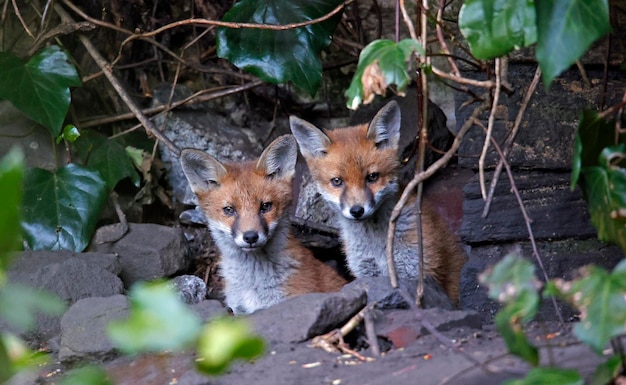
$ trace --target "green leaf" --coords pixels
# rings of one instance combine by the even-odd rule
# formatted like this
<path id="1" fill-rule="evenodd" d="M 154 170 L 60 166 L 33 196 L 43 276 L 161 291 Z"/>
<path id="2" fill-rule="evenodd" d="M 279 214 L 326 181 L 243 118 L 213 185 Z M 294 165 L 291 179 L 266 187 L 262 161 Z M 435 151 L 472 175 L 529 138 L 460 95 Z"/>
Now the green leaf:
<path id="1" fill-rule="evenodd" d="M 604 148 L 615 145 L 615 121 L 599 119 L 597 112 L 589 110 L 584 110 L 581 115 L 575 138 L 574 150 L 572 164 L 572 168 L 571 189 L 573 190 L 576 184 L 579 180 L 580 173 L 583 168 L 593 166 L 597 166 L 599 157 Z M 626 136 L 622 133 L 619 138 L 620 142 L 626 142 Z M 580 187 L 584 187 L 583 183 Z"/>
<path id="2" fill-rule="evenodd" d="M 62 133 L 56 139 L 56 143 L 58 144 L 63 140 L 65 140 L 69 142 L 74 142 L 80 137 L 80 133 L 76 126 L 75 126 L 71 124 L 67 124 L 63 129 Z"/>
<path id="3" fill-rule="evenodd" d="M 622 143 L 618 146 L 608 147 L 603 151 L 599 158 L 600 166 L 583 168 L 582 173 L 584 180 L 584 189 L 589 205 L 591 220 L 598 232 L 598 238 L 604 241 L 616 243 L 626 252 L 626 169 L 613 165 L 611 161 L 625 158 L 626 145 Z"/>
<path id="4" fill-rule="evenodd" d="M 480 282 L 488 285 L 489 289 L 489 297 L 501 303 L 510 303 L 515 302 L 518 298 L 526 293 L 530 293 L 538 298 L 538 290 L 541 286 L 541 282 L 536 279 L 534 271 L 536 269 L 532 263 L 520 256 L 519 251 L 514 251 L 505 256 L 502 260 L 479 276 Z"/>
<path id="5" fill-rule="evenodd" d="M 69 107 L 71 99 L 69 86 L 80 86 L 81 82 L 75 68 L 69 61 L 68 55 L 57 46 L 50 46 L 43 49 L 35 55 L 26 63 L 11 53 L 7 52 L 0 52 L 0 97 L 8 100 L 31 119 L 47 127 L 54 138 L 61 134 L 61 128 Z"/>
<path id="6" fill-rule="evenodd" d="M 535 1 L 537 24 L 537 38 L 536 57 L 542 71 L 543 82 L 546 88 L 551 84 L 552 80 L 582 56 L 592 43 L 606 34 L 610 31 L 609 12 L 608 0 L 551 0 L 551 1 Z"/>
<path id="7" fill-rule="evenodd" d="M 613 380 L 615 380 L 620 373 L 622 369 L 622 362 L 626 357 L 621 357 L 618 355 L 614 355 L 605 362 L 597 366 L 595 370 L 591 381 L 591 385 L 601 385 L 614 384 Z"/>
<path id="8" fill-rule="evenodd" d="M 130 314 L 127 320 L 112 322 L 108 328 L 108 334 L 110 339 L 117 348 L 124 352 L 134 354 L 144 352 L 156 352 L 181 350 L 191 345 L 197 338 L 201 328 L 201 322 L 198 316 L 182 303 L 176 293 L 164 282 L 139 282 L 132 287 L 130 293 Z"/>
<path id="9" fill-rule="evenodd" d="M 459 27 L 469 44 L 473 55 L 477 58 L 483 60 L 503 56 L 512 51 L 535 43 L 537 38 L 534 1 L 530 0 L 466 0 L 460 10 L 459 15 Z"/>
<path id="10" fill-rule="evenodd" d="M 112 385 L 113 383 L 109 379 L 106 372 L 101 367 L 90 365 L 70 371 L 64 378 L 59 381 L 59 385 Z"/>
<path id="11" fill-rule="evenodd" d="M 0 161 L 0 198 L 2 205 L 0 212 L 0 286 L 4 280 L 3 276 L 9 262 L 9 253 L 18 249 L 20 237 L 20 212 L 19 208 L 22 200 L 23 189 L 22 184 L 24 169 L 24 161 L 22 152 L 18 149 L 12 149 L 9 153 L 4 156 Z"/>
<path id="12" fill-rule="evenodd" d="M 6 284 L 0 288 L 0 317 L 13 327 L 22 331 L 27 331 L 31 329 L 35 326 L 35 320 L 36 313 L 41 313 L 53 315 L 62 315 L 66 307 L 64 303 L 55 295 L 42 291 L 34 289 L 28 286 L 17 284 Z"/>
<path id="13" fill-rule="evenodd" d="M 114 189 L 118 182 L 129 177 L 135 186 L 139 186 L 140 182 L 139 176 L 125 148 L 115 139 L 111 140 L 104 136 L 92 131 L 86 131 L 75 143 L 79 154 L 87 166 L 98 171 L 110 190 Z"/>
<path id="14" fill-rule="evenodd" d="M 581 321 L 574 326 L 574 333 L 579 340 L 588 345 L 600 354 L 611 338 L 624 333 L 624 325 L 626 325 L 626 260 L 622 260 L 611 273 L 597 266 L 590 266 L 583 270 L 583 278 L 570 282 L 559 280 L 554 280 L 554 284 L 559 290 L 562 296 L 574 305 L 581 313 Z"/>
<path id="15" fill-rule="evenodd" d="M 388 86 L 396 85 L 399 93 L 403 93 L 412 79 L 407 69 L 407 62 L 414 52 L 424 57 L 425 52 L 419 43 L 411 39 L 405 39 L 397 43 L 386 39 L 379 39 L 371 42 L 363 49 L 359 57 L 358 65 L 350 86 L 345 94 L 348 99 L 348 105 L 349 109 L 355 109 L 362 103 L 367 104 L 371 102 L 376 94 L 384 95 Z"/>
<path id="16" fill-rule="evenodd" d="M 529 321 L 536 312 L 539 304 L 538 296 L 534 296 L 528 291 L 523 294 L 514 302 L 509 303 L 498 312 L 495 318 L 495 323 L 497 328 L 504 340 L 510 353 L 518 356 L 535 367 L 539 362 L 539 358 L 538 349 L 529 342 L 524 332 L 523 326 L 525 322 Z"/>
<path id="17" fill-rule="evenodd" d="M 24 197 L 22 211 L 22 227 L 24 231 L 24 236 L 30 248 L 35 249 L 66 249 L 80 252 L 88 245 L 107 196 L 105 184 L 97 172 L 75 164 L 69 164 L 53 173 L 46 170 L 36 168 L 28 170 L 24 182 Z"/>
<path id="18" fill-rule="evenodd" d="M 17 373 L 29 369 L 34 370 L 43 365 L 50 359 L 50 355 L 39 351 L 33 351 L 29 349 L 25 342 L 18 337 L 8 332 L 0 332 L 0 383 L 2 384 Z"/>
<path id="19" fill-rule="evenodd" d="M 228 60 L 238 67 L 257 76 L 265 81 L 278 84 L 291 81 L 296 86 L 314 96 L 321 82 L 322 66 L 319 56 L 321 50 L 330 44 L 332 35 L 341 17 L 341 12 L 326 21 L 300 28 L 278 31 L 244 28 L 237 29 L 219 28 L 217 34 L 218 56 Z M 236 3 L 224 17 L 222 21 L 231 22 L 278 25 L 286 25 L 315 19 L 327 14 L 341 4 L 342 0 L 243 0 Z"/>
<path id="20" fill-rule="evenodd" d="M 517 355 L 533 365 L 537 365 L 539 361 L 538 350 L 528 340 L 522 327 L 535 316 L 539 306 L 539 297 L 538 290 L 541 284 L 534 275 L 534 265 L 520 256 L 519 251 L 514 251 L 505 256 L 502 260 L 479 276 L 480 282 L 489 285 L 489 297 L 506 305 L 496 314 L 495 323 L 499 331 L 502 335 L 509 350 L 513 354 Z"/>
<path id="21" fill-rule="evenodd" d="M 197 365 L 199 370 L 207 374 L 214 375 L 221 373 L 227 369 L 230 363 L 236 359 L 250 360 L 262 354 L 264 350 L 264 343 L 261 338 L 251 333 L 247 320 L 240 318 L 220 318 L 212 321 L 205 326 L 198 342 L 198 356 Z"/>
<path id="22" fill-rule="evenodd" d="M 584 380 L 576 370 L 545 367 L 535 368 L 528 372 L 525 378 L 517 380 L 508 380 L 503 383 L 505 385 L 556 385 L 554 384 L 563 385 L 584 385 Z"/>

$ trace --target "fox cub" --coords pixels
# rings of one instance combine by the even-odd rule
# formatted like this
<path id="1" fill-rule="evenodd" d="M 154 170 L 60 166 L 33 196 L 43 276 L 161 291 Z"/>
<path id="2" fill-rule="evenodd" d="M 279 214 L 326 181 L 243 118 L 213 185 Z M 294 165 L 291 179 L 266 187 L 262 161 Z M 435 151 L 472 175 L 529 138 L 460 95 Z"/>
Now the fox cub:
<path id="1" fill-rule="evenodd" d="M 278 138 L 268 146 L 257 161 L 224 164 L 202 151 L 191 149 L 184 149 L 181 154 L 181 164 L 193 192 L 197 195 L 201 208 L 208 220 L 210 230 L 221 254 L 221 273 L 224 277 L 226 304 L 237 314 L 251 313 L 259 309 L 266 308 L 283 300 L 288 296 L 312 292 L 338 291 L 347 282 L 336 271 L 313 257 L 312 253 L 301 245 L 291 236 L 288 210 L 292 202 L 292 184 L 297 156 L 297 144 L 290 134 Z"/>
<path id="2" fill-rule="evenodd" d="M 340 215 L 341 236 L 348 267 L 355 277 L 388 275 L 386 256 L 386 244 L 388 225 L 392 210 L 399 198 L 398 171 L 400 167 L 398 156 L 401 116 L 397 103 L 393 101 L 383 107 L 370 123 L 346 128 L 324 131 L 297 117 L 290 117 L 290 126 L 321 195 Z M 454 236 L 425 199 L 422 208 L 423 245 L 425 274 L 431 276 L 439 282 L 453 301 L 458 302 L 460 273 L 466 259 Z M 397 223 L 394 239 L 394 258 L 399 277 L 413 279 L 418 277 L 417 231 L 415 193 L 401 213 Z"/>

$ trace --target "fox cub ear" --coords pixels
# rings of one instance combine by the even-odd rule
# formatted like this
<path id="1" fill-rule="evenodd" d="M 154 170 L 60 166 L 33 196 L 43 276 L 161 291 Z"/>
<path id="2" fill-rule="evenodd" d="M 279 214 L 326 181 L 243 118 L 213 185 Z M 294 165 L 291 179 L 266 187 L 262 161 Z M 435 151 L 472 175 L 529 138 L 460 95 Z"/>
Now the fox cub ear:
<path id="1" fill-rule="evenodd" d="M 397 148 L 400 136 L 401 112 L 399 107 L 396 101 L 391 101 L 382 108 L 379 111 L 372 120 L 368 129 L 367 137 L 374 140 L 377 148 Z"/>
<path id="2" fill-rule="evenodd" d="M 327 148 L 331 143 L 330 139 L 321 129 L 310 123 L 294 116 L 290 116 L 290 124 L 291 130 L 300 147 L 301 152 L 305 158 L 311 158 L 323 156 L 327 153 Z"/>
<path id="3" fill-rule="evenodd" d="M 192 191 L 197 194 L 198 193 L 207 191 L 219 185 L 221 179 L 227 172 L 224 166 L 218 160 L 202 151 L 194 149 L 183 149 L 180 156 L 180 160 L 183 171 L 190 185 Z"/>
<path id="4" fill-rule="evenodd" d="M 262 171 L 267 177 L 290 178 L 295 174 L 295 167 L 297 159 L 297 145 L 292 135 L 283 135 L 274 140 L 262 153 L 256 165 L 257 170 Z"/>

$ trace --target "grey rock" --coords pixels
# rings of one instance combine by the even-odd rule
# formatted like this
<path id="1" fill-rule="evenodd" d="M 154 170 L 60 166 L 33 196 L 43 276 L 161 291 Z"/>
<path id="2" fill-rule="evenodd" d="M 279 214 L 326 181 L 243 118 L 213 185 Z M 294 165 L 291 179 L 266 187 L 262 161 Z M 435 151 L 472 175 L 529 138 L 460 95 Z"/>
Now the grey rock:
<path id="1" fill-rule="evenodd" d="M 191 305 L 190 304 L 190 309 L 200 316 L 203 321 L 207 321 L 213 318 L 224 316 L 228 314 L 227 310 L 221 302 L 217 300 L 204 300 L 204 301 Z"/>
<path id="2" fill-rule="evenodd" d="M 346 287 L 352 287 L 358 290 L 364 290 L 367 294 L 368 303 L 376 302 L 379 309 L 408 309 L 410 305 L 405 300 L 398 290 L 393 288 L 390 283 L 389 277 L 382 276 L 380 277 L 371 277 L 359 278 L 346 285 Z M 430 308 L 435 307 L 450 310 L 454 309 L 454 305 L 441 286 L 431 277 L 425 275 L 424 285 L 423 307 Z M 417 280 L 399 280 L 399 287 L 405 290 L 409 295 L 414 302 L 415 300 L 417 285 Z"/>
<path id="3" fill-rule="evenodd" d="M 591 224 L 588 208 L 579 189 L 572 192 L 570 188 L 571 176 L 569 172 L 530 172 L 516 171 L 515 176 L 515 183 L 532 223 L 533 232 L 536 239 L 560 239 L 574 237 L 593 237 L 597 233 Z M 489 217 L 482 218 L 484 203 L 482 199 L 477 175 L 468 182 L 464 190 L 465 200 L 463 204 L 463 220 L 459 234 L 466 243 L 504 242 L 529 239 L 527 227 L 515 196 L 512 192 L 509 181 L 504 172 L 495 190 Z M 487 184 L 491 181 L 494 173 L 487 173 Z"/>
<path id="4" fill-rule="evenodd" d="M 127 288 L 137 281 L 151 280 L 171 276 L 188 268 L 190 261 L 187 242 L 180 228 L 171 227 L 153 224 L 139 224 L 129 223 L 129 231 L 122 239 L 113 243 L 93 244 L 92 248 L 96 251 L 118 254 L 122 270 L 120 275 L 122 280 Z"/>
<path id="5" fill-rule="evenodd" d="M 121 295 L 116 296 L 87 298 L 77 302 L 66 312 L 61 320 L 61 337 L 58 358 L 65 363 L 87 360 L 103 360 L 113 358 L 116 354 L 115 348 L 108 338 L 106 332 L 106 328 L 110 321 L 123 319 L 128 316 L 129 303 L 126 296 Z"/>
<path id="6" fill-rule="evenodd" d="M 197 304 L 201 302 L 206 298 L 207 288 L 203 280 L 194 275 L 183 275 L 175 277 L 170 283 L 175 291 L 176 290 L 179 294 L 180 299 L 187 304 Z"/>
<path id="7" fill-rule="evenodd" d="M 116 275 L 121 269 L 116 255 L 99 253 L 76 253 L 69 251 L 26 251 L 18 254 L 8 272 L 9 282 L 22 284 L 51 293 L 57 296 L 68 305 L 72 304 L 81 299 L 96 296 L 109 296 L 125 292 L 121 279 Z M 26 340 L 35 344 L 42 343 L 58 334 L 60 330 L 60 316 L 38 315 L 35 329 L 23 335 Z"/>
<path id="8" fill-rule="evenodd" d="M 248 316 L 256 331 L 264 337 L 269 343 L 294 342 L 305 341 L 315 336 L 323 334 L 343 324 L 366 305 L 367 300 L 365 292 L 356 288 L 346 287 L 339 292 L 331 293 L 312 293 L 295 296 L 269 308 L 258 311 Z"/>

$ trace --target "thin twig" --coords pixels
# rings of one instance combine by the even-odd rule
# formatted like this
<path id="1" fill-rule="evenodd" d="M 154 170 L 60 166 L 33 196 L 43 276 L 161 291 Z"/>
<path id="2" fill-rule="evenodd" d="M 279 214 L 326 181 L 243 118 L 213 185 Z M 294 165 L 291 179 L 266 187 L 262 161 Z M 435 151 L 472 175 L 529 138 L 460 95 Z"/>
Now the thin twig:
<path id="1" fill-rule="evenodd" d="M 343 352 L 351 354 L 361 361 L 369 361 L 373 360 L 372 358 L 364 357 L 348 347 L 344 342 L 343 338 L 358 326 L 364 318 L 366 313 L 372 310 L 376 306 L 376 302 L 372 302 L 364 307 L 339 329 L 335 329 L 328 333 L 314 337 L 312 340 L 312 346 L 315 347 L 320 348 L 328 352 Z"/>
<path id="2" fill-rule="evenodd" d="M 536 242 L 532 228 L 532 221 L 527 212 L 519 191 L 516 186 L 511 169 L 499 145 L 495 139 L 491 138 L 492 143 L 502 160 L 508 176 L 512 190 L 515 196 L 525 221 L 526 226 L 533 252 L 543 275 L 545 282 L 548 282 L 549 278 L 546 270 L 543 264 Z M 561 326 L 562 327 L 565 325 L 564 320 L 556 302 L 555 296 L 551 296 L 552 301 Z M 483 124 L 478 119 L 474 119 L 475 124 L 483 128 L 483 130 L 487 130 Z"/>
<path id="3" fill-rule="evenodd" d="M 420 71 L 421 96 L 420 115 L 419 157 L 417 167 L 417 172 L 420 173 L 424 170 L 425 162 L 426 145 L 429 141 L 428 136 L 428 107 L 429 95 L 428 80 L 423 71 Z M 418 283 L 416 291 L 416 305 L 421 307 L 424 291 L 424 260 L 423 239 L 422 214 L 423 182 L 420 182 L 417 187 L 417 193 L 415 205 L 417 212 L 416 222 L 418 241 L 418 250 L 419 260 Z M 428 0 L 422 0 L 420 26 L 421 30 L 420 32 L 422 41 L 425 46 L 427 39 L 427 22 Z M 427 56 L 421 60 L 426 66 L 430 63 Z"/>
<path id="4" fill-rule="evenodd" d="M 248 90 L 263 84 L 262 80 L 257 80 L 252 82 L 244 84 L 240 86 L 226 87 L 218 87 L 210 89 L 201 90 L 182 100 L 172 103 L 170 107 L 163 105 L 153 107 L 142 110 L 142 114 L 151 115 L 164 112 L 164 111 L 173 109 L 185 104 L 194 104 L 208 101 Z M 80 128 L 86 128 L 136 118 L 132 112 L 118 115 L 92 119 L 79 122 Z"/>
<path id="5" fill-rule="evenodd" d="M 591 88 L 592 86 L 588 76 L 584 67 L 581 61 L 577 59 L 576 64 L 578 69 L 580 73 L 586 88 Z"/>
<path id="6" fill-rule="evenodd" d="M 445 7 L 445 0 L 439 0 L 439 6 L 437 11 L 436 22 L 436 31 L 438 40 L 442 51 L 446 56 L 451 68 L 455 76 L 461 77 L 460 72 L 456 63 L 452 57 L 450 50 L 448 48 L 444 38 L 442 26 L 443 24 L 442 16 L 443 18 L 443 11 Z"/>
<path id="7" fill-rule="evenodd" d="M 541 78 L 541 70 L 539 66 L 537 66 L 534 77 L 525 95 L 517 115 L 512 129 L 504 144 L 503 152 L 506 160 L 512 147 L 512 145 L 521 125 L 521 123 L 529 103 L 534 93 Z M 498 163 L 494 172 L 493 180 L 492 179 L 482 215 L 483 219 L 487 217 L 489 212 L 491 203 L 493 199 L 494 194 L 503 166 L 503 160 L 501 159 Z"/>
<path id="8" fill-rule="evenodd" d="M 25 21 L 22 16 L 18 6 L 17 5 L 16 0 L 12 0 L 13 7 L 15 12 L 18 19 L 22 25 L 23 28 L 26 32 L 31 38 L 35 39 L 35 37 L 28 27 Z"/>
<path id="9" fill-rule="evenodd" d="M 475 119 L 487 108 L 485 102 L 476 108 L 469 119 L 463 125 L 456 136 L 449 150 L 439 159 L 430 166 L 424 171 L 415 175 L 413 179 L 409 182 L 403 191 L 400 198 L 394 207 L 391 214 L 389 224 L 386 247 L 386 254 L 389 272 L 390 280 L 392 287 L 397 288 L 398 284 L 397 274 L 393 257 L 393 242 L 395 233 L 396 223 L 400 215 L 401 211 L 406 204 L 410 196 L 418 184 L 431 176 L 438 170 L 445 166 L 460 146 L 463 137 L 472 126 Z"/>
<path id="10" fill-rule="evenodd" d="M 372 311 L 365 312 L 363 322 L 364 320 L 366 334 L 372 355 L 376 356 L 380 356 L 380 348 L 374 325 L 374 317 Z"/>
<path id="11" fill-rule="evenodd" d="M 478 162 L 480 189 L 483 200 L 486 200 L 487 196 L 484 173 L 485 161 L 489 147 L 489 143 L 492 136 L 495 116 L 499 104 L 501 77 L 501 62 L 500 58 L 495 58 L 495 67 L 496 85 L 491 109 L 488 120 L 488 125 L 485 139 L 482 151 Z"/>
<path id="12" fill-rule="evenodd" d="M 78 36 L 81 42 L 94 60 L 104 73 L 107 78 L 118 94 L 135 116 L 142 124 L 148 133 L 152 135 L 168 147 L 169 150 L 177 156 L 179 155 L 180 149 L 168 138 L 164 134 L 157 130 L 150 120 L 143 114 L 137 105 L 128 94 L 114 75 L 111 67 L 98 51 L 88 37 L 80 33 Z M 54 9 L 64 22 L 69 23 L 75 23 L 71 17 L 59 4 L 55 4 Z"/>

